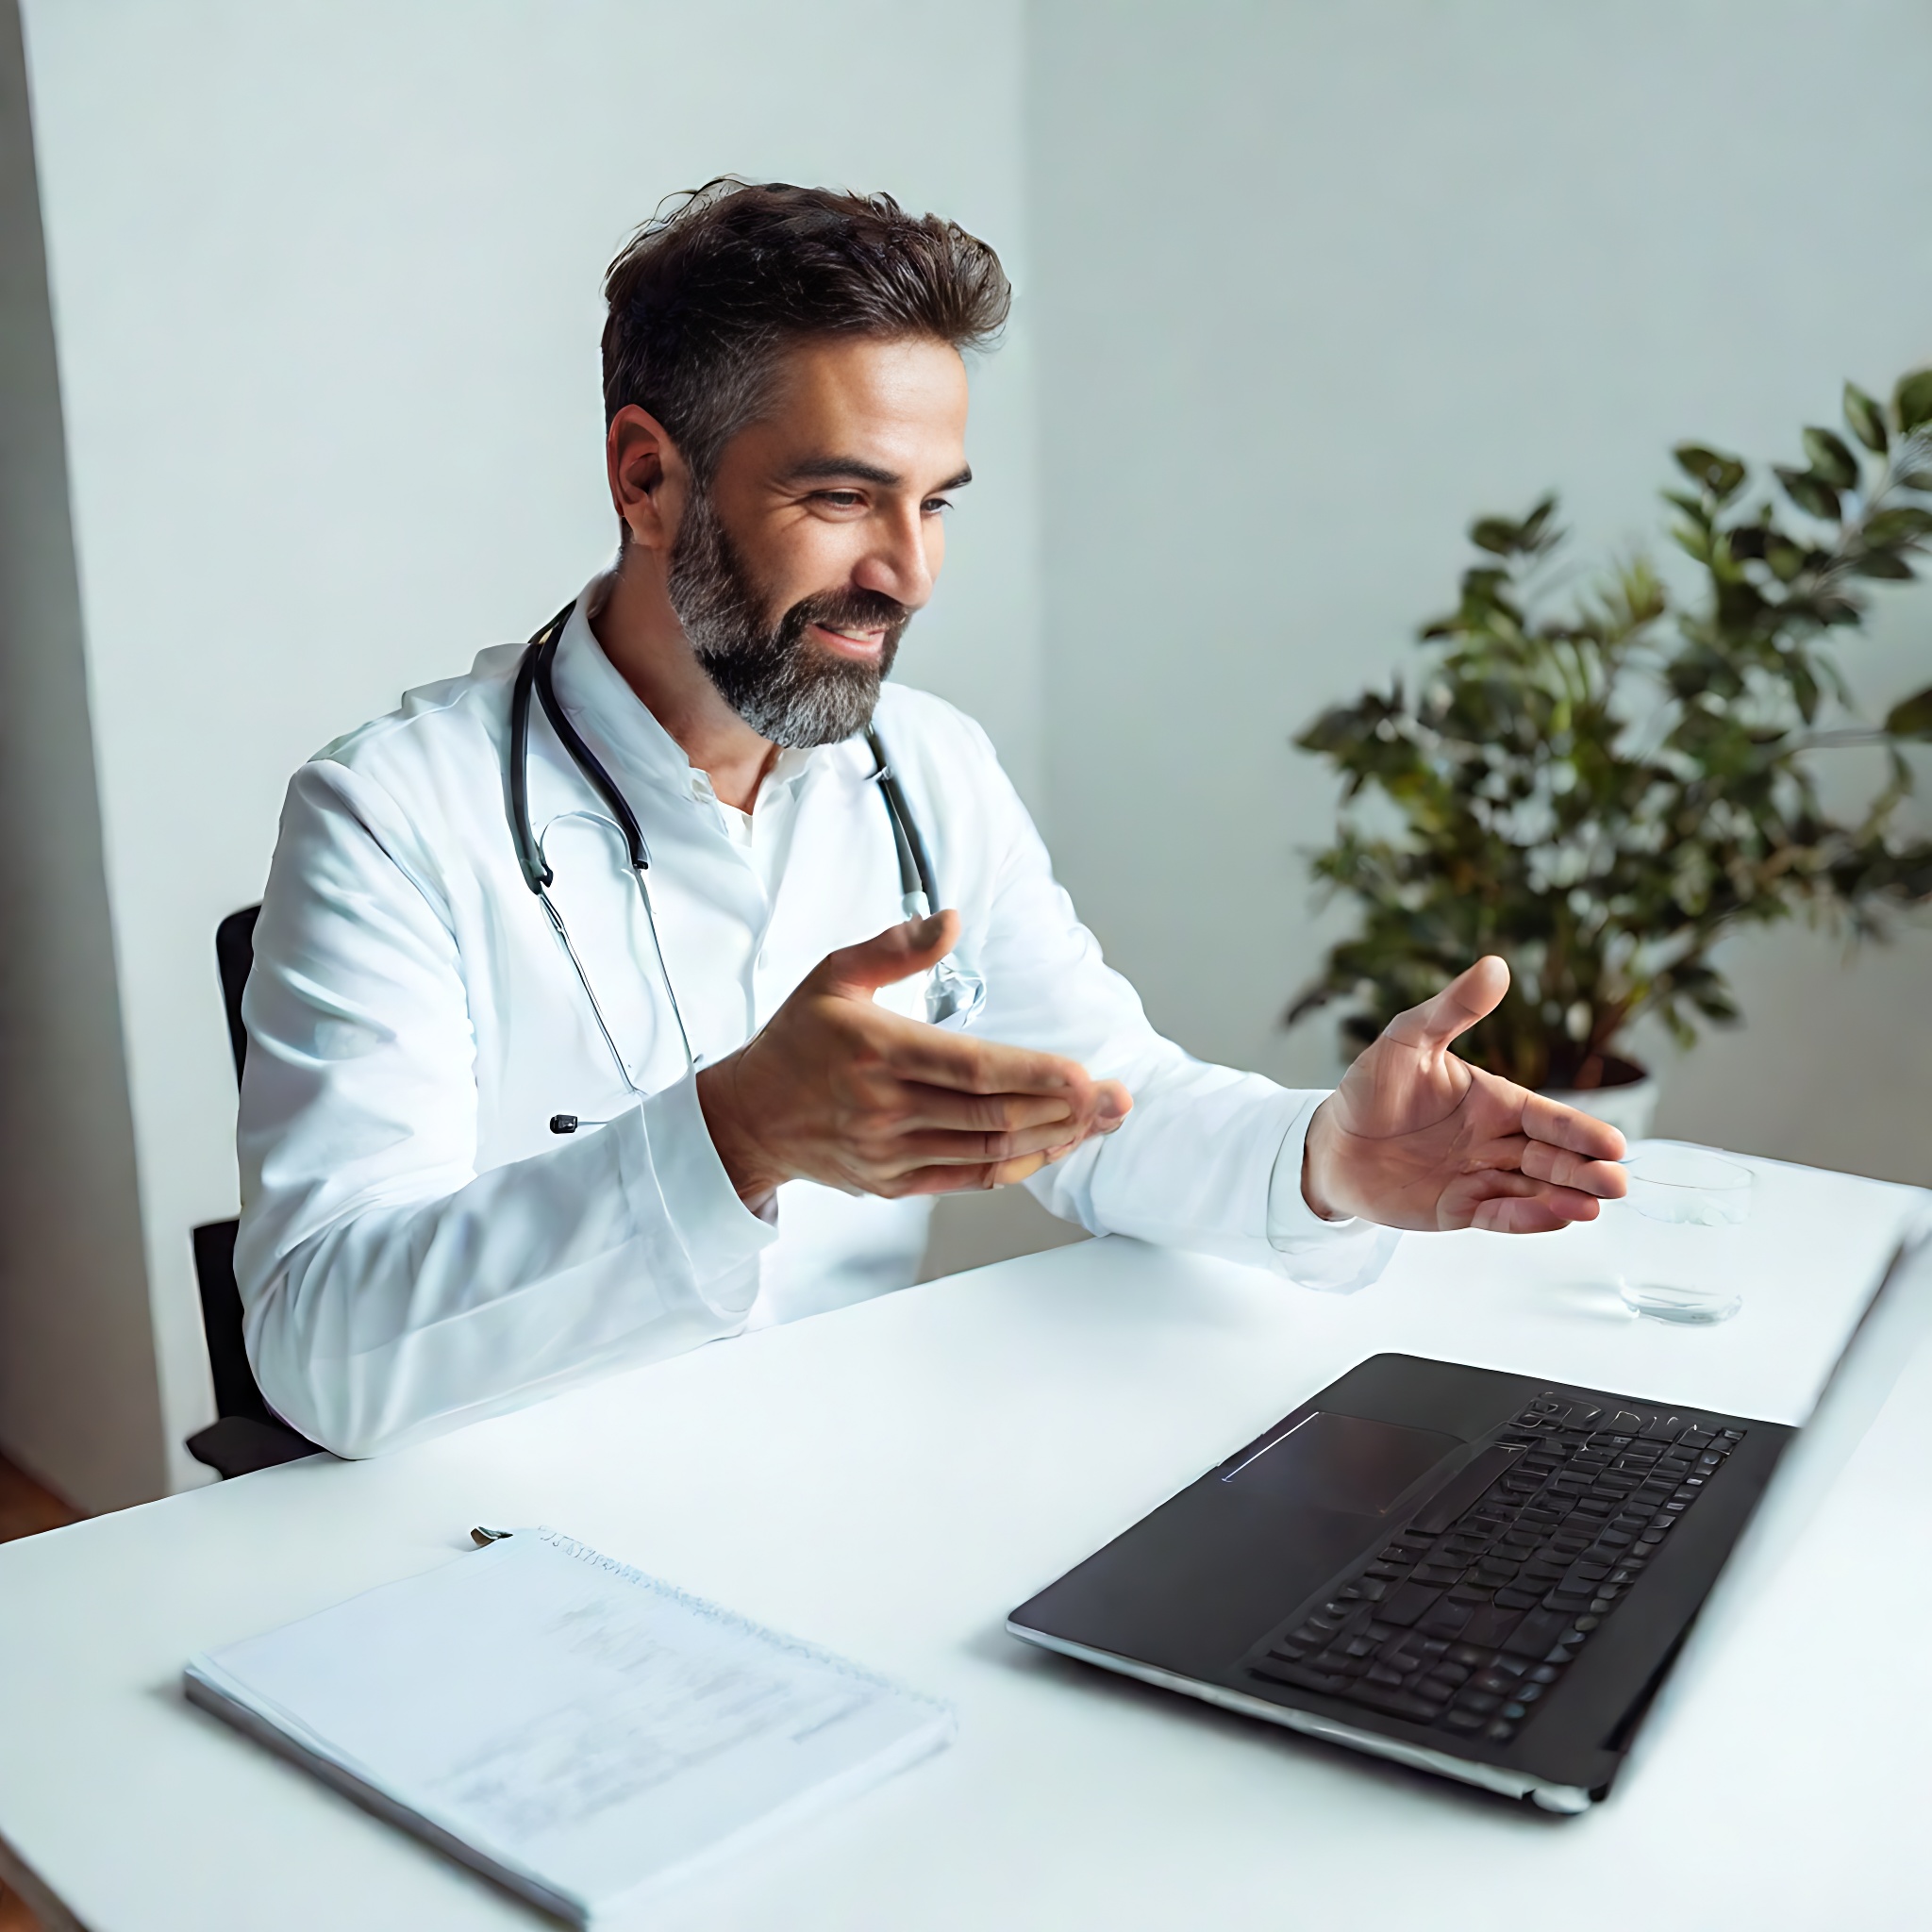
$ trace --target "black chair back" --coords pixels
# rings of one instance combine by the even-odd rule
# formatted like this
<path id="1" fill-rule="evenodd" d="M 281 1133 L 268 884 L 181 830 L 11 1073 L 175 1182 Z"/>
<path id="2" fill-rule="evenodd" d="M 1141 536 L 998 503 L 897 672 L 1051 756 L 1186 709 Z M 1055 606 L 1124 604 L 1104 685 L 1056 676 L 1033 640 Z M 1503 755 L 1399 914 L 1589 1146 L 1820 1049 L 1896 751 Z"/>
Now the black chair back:
<path id="1" fill-rule="evenodd" d="M 231 1219 L 195 1227 L 192 1231 L 194 1259 L 218 1421 L 186 1440 L 191 1455 L 226 1478 L 314 1454 L 319 1447 L 276 1418 L 261 1394 L 246 1353 L 242 1305 L 234 1271 L 234 1250 L 239 1223 Z M 260 908 L 258 904 L 229 914 L 216 928 L 216 955 L 238 1083 L 245 1061 L 246 1035 L 242 1017 L 242 995 L 253 962 L 253 935 Z"/>

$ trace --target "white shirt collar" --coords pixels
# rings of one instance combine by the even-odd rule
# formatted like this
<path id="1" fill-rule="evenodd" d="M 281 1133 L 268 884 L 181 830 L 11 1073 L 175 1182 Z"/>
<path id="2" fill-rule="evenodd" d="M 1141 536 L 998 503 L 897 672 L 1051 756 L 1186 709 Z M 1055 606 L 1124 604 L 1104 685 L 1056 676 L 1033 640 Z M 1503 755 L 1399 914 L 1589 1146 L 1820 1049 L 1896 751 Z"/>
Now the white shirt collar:
<path id="1" fill-rule="evenodd" d="M 608 574 L 599 573 L 581 591 L 558 641 L 554 667 L 554 685 L 566 713 L 601 759 L 625 774 L 688 798 L 716 799 L 708 775 L 692 767 L 688 757 L 608 659 L 591 627 L 591 613 L 601 607 L 608 592 Z M 781 747 L 760 789 L 760 799 L 778 786 L 795 787 L 812 769 L 824 748 Z"/>

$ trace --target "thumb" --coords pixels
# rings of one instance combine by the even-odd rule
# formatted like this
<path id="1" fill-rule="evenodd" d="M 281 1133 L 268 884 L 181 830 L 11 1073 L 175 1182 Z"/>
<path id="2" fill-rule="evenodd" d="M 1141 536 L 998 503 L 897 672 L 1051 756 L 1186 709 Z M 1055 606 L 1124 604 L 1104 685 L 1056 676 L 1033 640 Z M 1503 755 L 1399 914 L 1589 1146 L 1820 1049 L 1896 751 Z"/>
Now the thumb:
<path id="1" fill-rule="evenodd" d="M 825 958 L 810 977 L 822 990 L 868 995 L 876 989 L 927 971 L 949 952 L 957 941 L 961 924 L 957 911 L 948 910 L 891 927 L 866 941 L 834 952 Z"/>
<path id="2" fill-rule="evenodd" d="M 1443 1050 L 1457 1037 L 1495 1009 L 1508 991 L 1511 975 L 1505 960 L 1491 954 L 1476 961 L 1427 1001 L 1398 1015 L 1386 1029 L 1384 1037 L 1402 1044 L 1428 1051 Z"/>

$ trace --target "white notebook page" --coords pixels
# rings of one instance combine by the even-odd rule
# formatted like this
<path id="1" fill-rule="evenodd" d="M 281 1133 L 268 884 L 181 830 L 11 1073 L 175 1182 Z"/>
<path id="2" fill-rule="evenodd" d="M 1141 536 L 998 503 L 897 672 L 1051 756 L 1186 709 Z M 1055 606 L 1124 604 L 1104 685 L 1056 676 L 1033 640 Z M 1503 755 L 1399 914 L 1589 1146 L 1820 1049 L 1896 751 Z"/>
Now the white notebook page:
<path id="1" fill-rule="evenodd" d="M 426 1574 L 371 1591 L 308 1619 L 196 1659 L 189 1666 L 191 1695 L 325 1763 L 530 1895 L 580 1920 L 682 1876 L 776 1825 L 865 1786 L 950 1740 L 951 1712 L 874 1674 L 713 1607 L 550 1531 L 523 1531 Z"/>

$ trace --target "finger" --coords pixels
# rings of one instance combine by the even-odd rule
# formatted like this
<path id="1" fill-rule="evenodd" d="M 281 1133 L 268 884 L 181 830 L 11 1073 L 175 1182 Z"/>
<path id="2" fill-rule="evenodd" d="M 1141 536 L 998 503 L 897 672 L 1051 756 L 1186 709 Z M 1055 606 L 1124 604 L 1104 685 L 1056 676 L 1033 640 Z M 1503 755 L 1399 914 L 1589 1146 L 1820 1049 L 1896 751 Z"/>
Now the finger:
<path id="1" fill-rule="evenodd" d="M 1519 1172 L 1536 1180 L 1550 1182 L 1604 1199 L 1622 1198 L 1628 1184 L 1623 1168 L 1609 1160 L 1593 1160 L 1564 1148 L 1523 1135 L 1509 1136 L 1483 1147 L 1477 1158 L 1482 1169 Z"/>
<path id="2" fill-rule="evenodd" d="M 1063 1095 L 1075 1109 L 1092 1107 L 1095 1084 L 1076 1062 L 1053 1054 L 984 1041 L 884 1013 L 876 1017 L 884 1024 L 873 1039 L 890 1071 L 902 1080 L 986 1096 L 1021 1093 Z"/>
<path id="3" fill-rule="evenodd" d="M 1454 1217 L 1465 1225 L 1508 1233 L 1549 1232 L 1568 1224 L 1595 1219 L 1601 1210 L 1594 1195 L 1534 1179 L 1518 1172 L 1484 1174 L 1466 1212 Z"/>
<path id="4" fill-rule="evenodd" d="M 1482 1203 L 1470 1225 L 1479 1229 L 1508 1234 L 1526 1234 L 1555 1232 L 1569 1224 L 1572 1217 L 1566 1217 L 1550 1203 L 1539 1197 L 1497 1197 Z"/>
<path id="5" fill-rule="evenodd" d="M 1058 1122 L 1009 1132 L 986 1133 L 936 1131 L 898 1136 L 875 1164 L 874 1172 L 891 1178 L 925 1166 L 980 1166 L 1044 1155 L 1049 1149 L 1068 1142 L 1066 1124 Z"/>
<path id="6" fill-rule="evenodd" d="M 1624 1137 L 1617 1129 L 1592 1116 L 1541 1094 L 1529 1093 L 1523 1108 L 1522 1123 L 1524 1132 L 1534 1139 L 1578 1153 L 1595 1160 L 1620 1161 L 1627 1151 Z"/>
<path id="7" fill-rule="evenodd" d="M 896 1124 L 906 1132 L 938 1129 L 964 1132 L 994 1133 L 1071 1121 L 1075 1109 L 1067 1094 L 1007 1093 L 980 1094 L 910 1081 L 903 1088 L 903 1109 Z"/>
<path id="8" fill-rule="evenodd" d="M 1401 1044 L 1430 1050 L 1445 1049 L 1455 1039 L 1496 1008 L 1509 988 L 1509 969 L 1501 958 L 1491 954 L 1476 961 L 1427 1001 L 1398 1015 L 1385 1030 L 1384 1037 Z"/>
<path id="9" fill-rule="evenodd" d="M 830 954 L 808 976 L 808 983 L 822 991 L 868 995 L 876 989 L 929 970 L 956 945 L 961 924 L 957 911 L 947 910 L 921 920 L 907 921 L 876 935 L 873 939 Z"/>
<path id="10" fill-rule="evenodd" d="M 1521 1171 L 1531 1177 L 1601 1199 L 1622 1199 L 1627 1191 L 1627 1179 L 1624 1169 L 1612 1159 L 1592 1159 L 1542 1141 L 1529 1140 L 1521 1160 Z"/>
<path id="11" fill-rule="evenodd" d="M 1006 1163 L 984 1163 L 974 1166 L 934 1165 L 911 1170 L 875 1190 L 891 1199 L 981 1191 L 1025 1180 L 1045 1163 L 1045 1156 L 1037 1154 Z"/>

